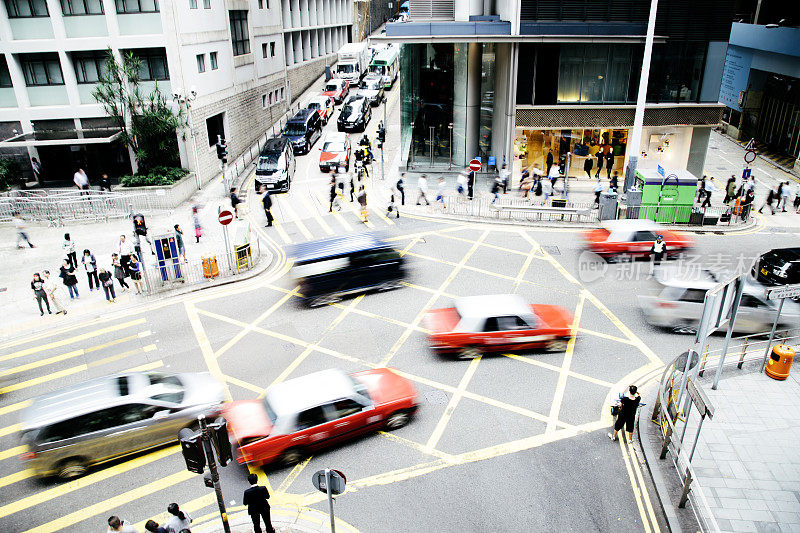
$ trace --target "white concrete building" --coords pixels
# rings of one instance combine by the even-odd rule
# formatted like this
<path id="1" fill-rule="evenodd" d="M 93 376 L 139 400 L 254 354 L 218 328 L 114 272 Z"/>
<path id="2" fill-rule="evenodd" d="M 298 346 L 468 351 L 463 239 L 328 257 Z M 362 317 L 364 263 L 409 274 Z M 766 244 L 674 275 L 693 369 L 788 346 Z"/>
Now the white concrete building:
<path id="1" fill-rule="evenodd" d="M 196 95 L 188 108 L 191 134 L 178 134 L 182 166 L 198 171 L 204 182 L 218 173 L 218 162 L 214 145 L 219 134 L 226 138 L 231 159 L 247 148 L 287 109 L 294 95 L 298 95 L 333 62 L 339 46 L 348 41 L 352 19 L 352 0 L 3 0 L 0 4 L 0 133 L 2 151 L 40 158 L 47 182 L 70 181 L 73 166 L 84 165 L 91 178 L 105 172 L 114 175 L 131 173 L 130 154 L 119 146 L 118 135 L 101 105 L 92 96 L 108 48 L 119 58 L 124 51 L 131 51 L 142 59 L 142 85 L 157 85 L 170 100 L 175 93 Z"/>

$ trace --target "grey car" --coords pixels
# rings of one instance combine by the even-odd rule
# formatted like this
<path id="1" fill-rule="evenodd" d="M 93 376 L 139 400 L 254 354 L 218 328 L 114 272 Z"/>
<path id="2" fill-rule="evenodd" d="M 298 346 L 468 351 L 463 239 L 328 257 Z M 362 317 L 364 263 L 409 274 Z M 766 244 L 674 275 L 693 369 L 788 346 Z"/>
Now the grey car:
<path id="1" fill-rule="evenodd" d="M 155 372 L 139 372 L 103 377 L 65 388 L 36 398 L 21 414 L 22 441 L 28 446 L 28 452 L 24 455 L 30 468 L 40 477 L 56 475 L 66 480 L 83 475 L 88 467 L 176 440 L 180 429 L 196 424 L 198 415 L 216 416 L 224 398 L 223 386 L 207 373 L 164 374 Z"/>
<path id="2" fill-rule="evenodd" d="M 375 77 L 371 76 L 364 79 L 362 82 L 361 88 L 358 92 L 358 94 L 368 99 L 371 106 L 377 106 L 384 101 L 384 84 L 380 76 Z"/>

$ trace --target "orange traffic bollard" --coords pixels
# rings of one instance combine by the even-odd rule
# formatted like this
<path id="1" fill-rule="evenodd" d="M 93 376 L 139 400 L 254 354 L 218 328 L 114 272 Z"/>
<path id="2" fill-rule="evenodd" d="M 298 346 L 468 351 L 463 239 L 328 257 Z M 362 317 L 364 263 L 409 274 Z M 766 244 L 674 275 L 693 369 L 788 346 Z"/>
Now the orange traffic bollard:
<path id="1" fill-rule="evenodd" d="M 777 380 L 784 380 L 789 376 L 795 353 L 793 349 L 786 345 L 781 344 L 773 347 L 766 369 L 766 374 L 771 377 Z"/>
<path id="2" fill-rule="evenodd" d="M 219 276 L 219 271 L 216 256 L 204 256 L 202 259 L 203 269 L 203 273 L 204 277 L 209 278 L 213 278 Z"/>

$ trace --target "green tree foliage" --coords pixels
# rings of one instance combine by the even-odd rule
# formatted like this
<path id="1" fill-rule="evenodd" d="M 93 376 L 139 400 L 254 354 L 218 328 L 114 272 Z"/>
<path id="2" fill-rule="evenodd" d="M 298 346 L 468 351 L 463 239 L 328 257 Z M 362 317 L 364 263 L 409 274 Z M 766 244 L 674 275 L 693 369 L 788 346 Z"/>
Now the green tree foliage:
<path id="1" fill-rule="evenodd" d="M 21 165 L 17 159 L 10 157 L 0 158 L 0 191 L 6 190 L 16 183 L 21 182 L 22 170 Z"/>

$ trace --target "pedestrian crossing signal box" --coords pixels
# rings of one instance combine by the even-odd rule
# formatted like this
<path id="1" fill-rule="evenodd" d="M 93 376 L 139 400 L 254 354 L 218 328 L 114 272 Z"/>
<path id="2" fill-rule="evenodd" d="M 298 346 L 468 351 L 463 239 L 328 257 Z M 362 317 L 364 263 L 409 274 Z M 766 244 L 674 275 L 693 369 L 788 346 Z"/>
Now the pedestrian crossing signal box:
<path id="1" fill-rule="evenodd" d="M 167 234 L 154 237 L 157 262 L 157 268 L 163 282 L 175 280 L 183 281 L 183 274 L 179 260 L 179 256 L 177 246 L 174 235 Z"/>

